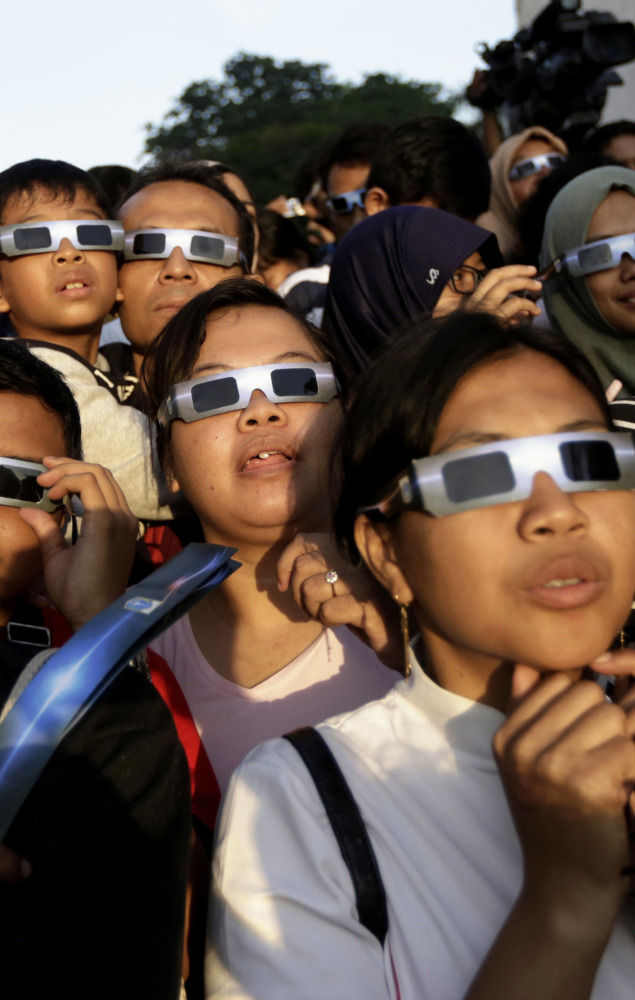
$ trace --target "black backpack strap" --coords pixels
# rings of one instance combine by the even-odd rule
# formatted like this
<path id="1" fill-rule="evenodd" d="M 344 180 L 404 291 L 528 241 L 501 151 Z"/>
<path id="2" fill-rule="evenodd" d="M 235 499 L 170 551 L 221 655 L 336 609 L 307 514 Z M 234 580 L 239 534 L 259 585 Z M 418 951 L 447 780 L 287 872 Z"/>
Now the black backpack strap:
<path id="1" fill-rule="evenodd" d="M 322 801 L 342 855 L 352 879 L 360 923 L 372 933 L 383 947 L 388 928 L 388 918 L 385 892 L 374 851 L 357 804 L 334 756 L 320 733 L 312 727 L 303 727 L 283 736 L 291 743 L 300 755 L 312 778 Z"/>

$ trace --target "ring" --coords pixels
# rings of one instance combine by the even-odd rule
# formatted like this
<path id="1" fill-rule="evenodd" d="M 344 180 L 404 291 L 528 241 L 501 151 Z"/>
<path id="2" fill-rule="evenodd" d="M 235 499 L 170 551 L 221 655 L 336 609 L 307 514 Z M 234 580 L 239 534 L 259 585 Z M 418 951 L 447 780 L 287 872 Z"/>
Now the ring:
<path id="1" fill-rule="evenodd" d="M 326 582 L 332 586 L 337 582 L 339 578 L 339 574 L 334 570 L 329 570 L 324 573 L 324 578 Z"/>

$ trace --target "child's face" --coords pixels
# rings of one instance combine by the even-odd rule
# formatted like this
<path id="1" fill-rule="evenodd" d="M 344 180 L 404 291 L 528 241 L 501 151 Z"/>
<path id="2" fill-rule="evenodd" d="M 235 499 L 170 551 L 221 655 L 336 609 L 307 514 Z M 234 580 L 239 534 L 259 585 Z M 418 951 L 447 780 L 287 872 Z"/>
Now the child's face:
<path id="1" fill-rule="evenodd" d="M 1 392 L 0 397 L 0 455 L 40 463 L 45 455 L 63 455 L 66 450 L 60 417 L 46 409 L 36 397 L 25 396 L 11 392 Z M 0 625 L 5 625 L 9 621 L 14 602 L 31 587 L 41 567 L 40 545 L 34 531 L 19 517 L 19 508 L 0 505 Z M 59 520 L 62 514 L 50 515 Z"/>
<path id="2" fill-rule="evenodd" d="M 47 334 L 98 333 L 105 317 L 118 297 L 116 256 L 113 252 L 78 250 L 65 238 L 57 251 L 21 256 L 9 259 L 0 255 L 0 311 L 8 313 L 19 337 L 47 340 Z M 37 188 L 33 197 L 22 195 L 9 202 L 0 221 L 2 225 L 65 220 L 101 219 L 105 216 L 92 195 L 79 189 L 71 203 L 64 196 L 51 198 L 51 194 L 46 188 Z"/>

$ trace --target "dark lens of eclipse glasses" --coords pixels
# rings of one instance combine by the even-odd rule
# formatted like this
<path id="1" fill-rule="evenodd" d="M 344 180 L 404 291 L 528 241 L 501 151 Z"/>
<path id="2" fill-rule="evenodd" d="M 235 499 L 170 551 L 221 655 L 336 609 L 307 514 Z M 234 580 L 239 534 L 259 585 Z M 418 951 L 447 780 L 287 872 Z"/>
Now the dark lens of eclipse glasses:
<path id="1" fill-rule="evenodd" d="M 271 372 L 271 380 L 274 393 L 279 397 L 296 396 L 305 396 L 309 397 L 317 395 L 318 389 L 315 373 L 310 369 L 295 369 L 291 370 L 279 369 Z"/>
<path id="2" fill-rule="evenodd" d="M 50 247 L 52 243 L 49 227 L 43 226 L 30 229 L 15 229 L 13 236 L 16 249 L 25 251 L 43 249 Z"/>
<path id="3" fill-rule="evenodd" d="M 77 226 L 77 240 L 83 246 L 103 246 L 108 247 L 112 246 L 113 239 L 110 227 L 104 225 L 94 224 L 83 224 Z"/>
<path id="4" fill-rule="evenodd" d="M 224 255 L 225 245 L 223 240 L 213 237 L 208 237 L 197 235 L 192 237 L 190 250 L 192 254 L 201 257 L 205 257 L 217 261 L 222 260 Z"/>
<path id="5" fill-rule="evenodd" d="M 236 379 L 230 376 L 207 382 L 202 382 L 192 387 L 191 393 L 193 409 L 197 412 L 204 412 L 208 410 L 235 405 L 240 397 Z"/>
<path id="6" fill-rule="evenodd" d="M 37 483 L 36 475 L 28 474 L 22 477 L 13 470 L 0 465 L 0 498 L 25 501 L 31 503 L 38 503 L 44 497 L 44 488 Z"/>
<path id="7" fill-rule="evenodd" d="M 619 481 L 620 473 L 612 446 L 607 442 L 600 441 L 588 442 L 572 442 L 561 445 L 559 449 L 566 475 L 572 481 L 599 481 Z"/>
<path id="8" fill-rule="evenodd" d="M 442 473 L 447 496 L 453 503 L 461 503 L 476 499 L 505 493 L 515 489 L 515 478 L 507 455 L 501 452 L 453 460 L 443 466 Z"/>

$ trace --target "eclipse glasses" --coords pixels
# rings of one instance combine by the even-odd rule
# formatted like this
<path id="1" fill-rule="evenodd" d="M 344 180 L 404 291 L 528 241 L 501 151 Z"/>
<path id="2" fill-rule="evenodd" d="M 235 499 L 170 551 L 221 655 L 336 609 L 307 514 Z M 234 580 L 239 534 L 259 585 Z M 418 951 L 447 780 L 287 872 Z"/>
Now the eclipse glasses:
<path id="1" fill-rule="evenodd" d="M 592 273 L 610 269 L 619 265 L 624 254 L 628 255 L 635 261 L 635 233 L 629 233 L 590 243 L 566 252 L 557 257 L 545 272 L 545 280 L 556 274 L 566 273 L 574 277 L 582 277 Z"/>
<path id="2" fill-rule="evenodd" d="M 68 239 L 75 249 L 90 251 L 118 251 L 124 248 L 124 232 L 122 223 L 115 220 L 94 220 L 66 220 L 18 224 L 0 227 L 0 252 L 8 257 L 57 251 L 63 239 Z"/>
<path id="3" fill-rule="evenodd" d="M 0 456 L 0 506 L 38 508 L 48 512 L 54 512 L 67 505 L 65 499 L 51 500 L 48 495 L 48 490 L 37 482 L 37 476 L 49 470 L 43 465 Z"/>
<path id="4" fill-rule="evenodd" d="M 209 375 L 175 384 L 160 407 L 157 416 L 158 421 L 164 426 L 176 418 L 190 422 L 223 413 L 246 408 L 249 404 L 253 392 L 258 389 L 273 403 L 314 402 L 327 403 L 339 393 L 332 366 L 328 363 L 287 363 L 258 366 Z"/>
<path id="5" fill-rule="evenodd" d="M 126 232 L 123 248 L 123 257 L 125 261 L 132 261 L 150 259 L 168 259 L 176 246 L 181 249 L 186 259 L 197 262 L 229 267 L 238 263 L 244 270 L 248 270 L 247 263 L 239 248 L 237 238 L 209 232 L 185 229 L 140 229 Z"/>
<path id="6" fill-rule="evenodd" d="M 512 167 L 508 175 L 511 182 L 521 180 L 540 172 L 545 167 L 551 170 L 555 169 L 558 165 L 566 159 L 564 155 L 557 153 L 546 153 L 525 159 L 520 161 Z"/>
<path id="7" fill-rule="evenodd" d="M 388 520 L 405 510 L 425 511 L 437 518 L 484 507 L 524 500 L 531 495 L 535 473 L 546 472 L 562 491 L 569 493 L 603 490 L 635 490 L 635 447 L 631 434 L 608 432 L 571 432 L 506 440 L 413 460 L 405 471 L 396 477 L 387 488 L 389 492 L 381 502 L 361 508 L 358 513 L 377 514 Z"/>
<path id="8" fill-rule="evenodd" d="M 352 211 L 357 206 L 363 209 L 365 208 L 364 201 L 364 197 L 367 189 L 363 188 L 326 198 L 326 206 L 335 214 L 345 214 Z"/>

